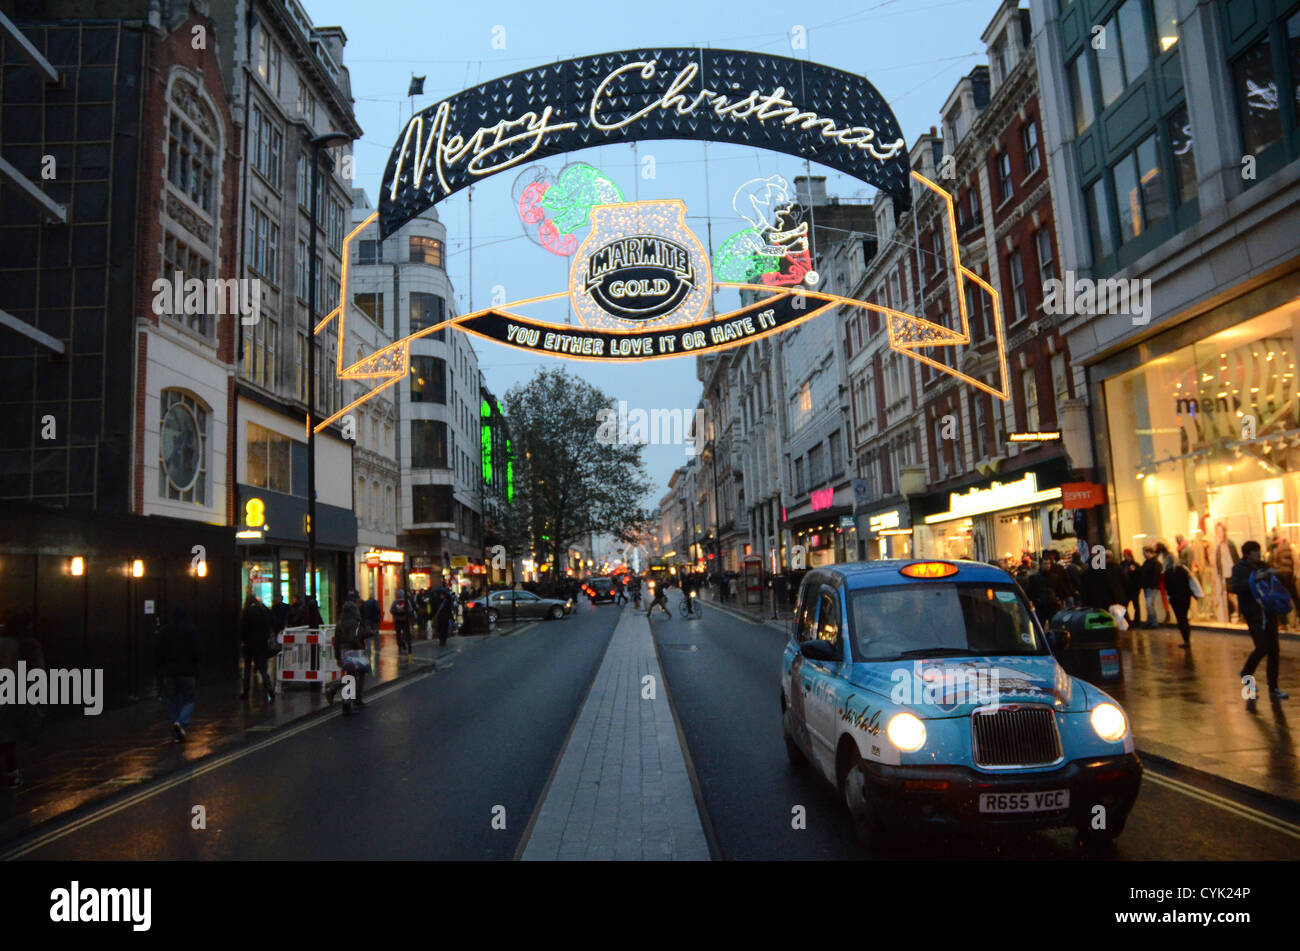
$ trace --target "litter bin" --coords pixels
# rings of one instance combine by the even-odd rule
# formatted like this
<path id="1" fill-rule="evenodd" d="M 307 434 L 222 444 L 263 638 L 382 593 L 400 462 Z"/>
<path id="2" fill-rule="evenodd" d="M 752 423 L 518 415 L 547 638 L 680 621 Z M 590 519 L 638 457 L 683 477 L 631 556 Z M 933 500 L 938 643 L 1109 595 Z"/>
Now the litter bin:
<path id="1" fill-rule="evenodd" d="M 462 634 L 468 636 L 488 633 L 489 625 L 485 605 L 481 602 L 473 602 L 462 605 Z"/>
<path id="2" fill-rule="evenodd" d="M 1094 684 L 1116 683 L 1124 681 L 1117 640 L 1118 630 L 1114 617 L 1108 612 L 1087 607 L 1062 610 L 1052 617 L 1048 629 L 1066 631 L 1070 635 L 1067 649 L 1054 651 L 1057 660 L 1068 673 Z"/>

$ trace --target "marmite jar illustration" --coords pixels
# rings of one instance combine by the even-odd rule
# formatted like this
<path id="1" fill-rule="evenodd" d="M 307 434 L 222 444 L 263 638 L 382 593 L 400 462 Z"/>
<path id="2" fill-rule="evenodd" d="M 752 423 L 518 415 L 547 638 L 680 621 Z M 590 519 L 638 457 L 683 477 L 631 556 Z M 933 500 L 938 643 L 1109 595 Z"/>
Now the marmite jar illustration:
<path id="1" fill-rule="evenodd" d="M 648 326 L 690 323 L 701 319 L 711 291 L 711 272 L 705 248 L 685 224 L 686 204 L 678 199 L 595 205 L 591 213 L 591 231 L 574 256 L 569 288 L 574 308 L 584 326 L 596 328 L 644 329 Z"/>

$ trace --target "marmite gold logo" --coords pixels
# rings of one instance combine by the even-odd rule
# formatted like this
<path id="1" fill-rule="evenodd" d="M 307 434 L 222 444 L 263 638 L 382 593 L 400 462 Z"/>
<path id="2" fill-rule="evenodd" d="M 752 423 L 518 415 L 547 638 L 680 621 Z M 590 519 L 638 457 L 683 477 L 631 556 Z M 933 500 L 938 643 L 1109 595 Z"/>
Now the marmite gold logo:
<path id="1" fill-rule="evenodd" d="M 634 235 L 603 246 L 589 256 L 584 290 L 606 311 L 625 320 L 648 320 L 671 312 L 676 309 L 695 284 L 695 271 L 688 249 L 666 238 L 646 235 Z"/>
<path id="2" fill-rule="evenodd" d="M 685 323 L 698 319 L 707 303 L 712 276 L 703 246 L 685 224 L 686 204 L 677 200 L 658 200 L 593 206 L 591 216 L 592 230 L 576 254 L 570 285 L 573 306 L 583 324 L 590 328 L 611 328 L 628 321 L 642 324 L 672 315 Z"/>

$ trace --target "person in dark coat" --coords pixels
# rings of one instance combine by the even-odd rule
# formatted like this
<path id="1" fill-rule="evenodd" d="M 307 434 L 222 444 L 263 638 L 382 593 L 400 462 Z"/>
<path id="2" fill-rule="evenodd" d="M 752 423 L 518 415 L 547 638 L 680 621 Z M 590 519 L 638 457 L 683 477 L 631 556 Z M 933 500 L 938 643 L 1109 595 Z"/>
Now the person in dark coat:
<path id="1" fill-rule="evenodd" d="M 413 661 L 410 628 L 412 609 L 410 604 L 407 600 L 404 590 L 398 589 L 395 599 L 390 606 L 390 614 L 393 619 L 399 653 L 405 651 L 408 656 L 408 661 Z"/>
<path id="2" fill-rule="evenodd" d="M 1190 649 L 1190 635 L 1189 612 L 1192 595 L 1190 583 L 1192 575 L 1180 561 L 1168 556 L 1163 574 L 1164 589 L 1182 636 L 1182 649 Z"/>
<path id="3" fill-rule="evenodd" d="M 450 631 L 454 610 L 454 597 L 449 589 L 445 585 L 441 585 L 431 593 L 430 610 L 432 614 L 432 627 L 438 639 L 440 647 L 445 647 Z"/>
<path id="4" fill-rule="evenodd" d="M 1043 552 L 1043 559 L 1048 562 L 1048 570 L 1055 593 L 1062 607 L 1069 606 L 1078 598 L 1078 591 L 1068 572 L 1060 562 L 1059 552 L 1050 549 Z"/>
<path id="5" fill-rule="evenodd" d="M 378 635 L 382 617 L 382 607 L 377 599 L 373 595 L 361 604 L 362 630 L 362 638 L 366 641 Z"/>
<path id="6" fill-rule="evenodd" d="M 247 698 L 254 667 L 260 673 L 268 704 L 274 701 L 274 685 L 267 669 L 267 661 L 271 655 L 269 642 L 273 632 L 270 612 L 255 595 L 250 595 L 245 605 L 240 622 L 240 638 L 244 655 L 243 690 L 240 695 L 241 699 Z"/>
<path id="7" fill-rule="evenodd" d="M 200 655 L 199 634 L 183 606 L 178 604 L 173 608 L 172 619 L 159 630 L 158 666 L 173 733 L 178 742 L 183 742 L 187 735 L 186 731 L 195 705 L 198 669 Z"/>
<path id="8" fill-rule="evenodd" d="M 1043 557 L 1040 561 L 1038 571 L 1032 573 L 1027 577 L 1025 592 L 1039 619 L 1040 623 L 1044 630 L 1048 629 L 1051 618 L 1062 608 L 1062 602 L 1051 572 L 1052 560 L 1045 552 Z"/>
<path id="9" fill-rule="evenodd" d="M 286 616 L 286 627 L 298 627 L 307 625 L 307 618 L 305 606 L 300 595 L 295 594 L 291 597 L 291 601 Z"/>
<path id="10" fill-rule="evenodd" d="M 287 625 L 290 608 L 284 601 L 282 595 L 277 594 L 273 606 L 271 607 L 272 625 L 273 632 L 278 635 L 284 630 Z"/>
<path id="11" fill-rule="evenodd" d="M 340 607 L 333 645 L 335 660 L 341 670 L 345 669 L 343 654 L 347 651 L 364 650 L 361 608 L 358 603 L 359 597 L 355 591 L 351 591 Z M 344 713 L 351 713 L 364 707 L 363 694 L 365 669 L 346 670 L 354 677 L 355 698 L 344 700 Z M 341 681 L 326 684 L 327 698 L 331 704 L 343 685 Z"/>
<path id="12" fill-rule="evenodd" d="M 1123 575 L 1125 600 L 1121 602 L 1125 607 L 1126 614 L 1131 603 L 1133 609 L 1132 624 L 1136 627 L 1142 626 L 1142 612 L 1141 608 L 1142 600 L 1141 570 L 1134 557 L 1131 549 L 1125 549 L 1123 560 L 1120 566 Z"/>
<path id="13" fill-rule="evenodd" d="M 1255 597 L 1250 584 L 1252 573 L 1265 568 L 1259 543 L 1252 540 L 1242 544 L 1240 560 L 1234 565 L 1230 579 L 1230 590 L 1237 595 L 1238 610 L 1247 623 L 1254 646 L 1240 673 L 1243 683 L 1254 674 L 1260 660 L 1267 658 L 1266 671 L 1271 700 L 1287 699 L 1288 695 L 1279 686 L 1280 650 L 1278 632 L 1278 617 L 1265 610 Z M 1247 702 L 1248 708 L 1253 710 L 1256 704 L 1252 696 Z"/>
<path id="14" fill-rule="evenodd" d="M 7 789 L 16 790 L 22 785 L 23 779 L 18 764 L 17 745 L 19 738 L 34 742 L 42 719 L 42 710 L 40 706 L 0 703 L 0 771 Z M 24 663 L 29 672 L 45 668 L 45 661 L 40 643 L 36 636 L 32 612 L 22 607 L 8 611 L 0 628 L 0 669 L 8 670 L 16 677 L 19 663 Z"/>
<path id="15" fill-rule="evenodd" d="M 1154 547 L 1143 547 L 1144 560 L 1139 569 L 1139 577 L 1141 586 L 1146 603 L 1147 613 L 1147 621 L 1143 627 L 1152 628 L 1159 626 L 1156 621 L 1157 611 L 1157 597 L 1159 593 L 1161 576 L 1163 571 L 1163 565 L 1157 557 Z"/>
<path id="16" fill-rule="evenodd" d="M 304 606 L 304 623 L 311 628 L 321 628 L 324 624 L 317 600 L 313 595 L 306 598 Z"/>

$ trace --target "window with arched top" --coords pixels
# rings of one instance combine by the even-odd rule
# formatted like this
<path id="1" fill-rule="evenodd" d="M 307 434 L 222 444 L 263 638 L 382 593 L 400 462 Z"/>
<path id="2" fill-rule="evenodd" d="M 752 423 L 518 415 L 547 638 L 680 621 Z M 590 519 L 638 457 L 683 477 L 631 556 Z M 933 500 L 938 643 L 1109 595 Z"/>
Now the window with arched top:
<path id="1" fill-rule="evenodd" d="M 166 166 L 164 170 L 162 276 L 168 282 L 198 280 L 204 282 L 204 295 L 181 294 L 181 313 L 170 313 L 175 308 L 167 307 L 163 312 L 184 326 L 210 340 L 215 338 L 215 308 L 238 310 L 240 301 L 227 301 L 217 307 L 206 292 L 206 281 L 217 276 L 219 248 L 219 214 L 221 202 L 222 131 L 217 115 L 201 91 L 197 78 L 177 69 L 168 89 L 166 123 Z"/>
<path id="2" fill-rule="evenodd" d="M 208 479 L 209 469 L 207 460 L 211 421 L 211 409 L 191 394 L 180 389 L 164 389 L 160 395 L 159 443 L 159 497 L 206 506 L 209 498 Z"/>

